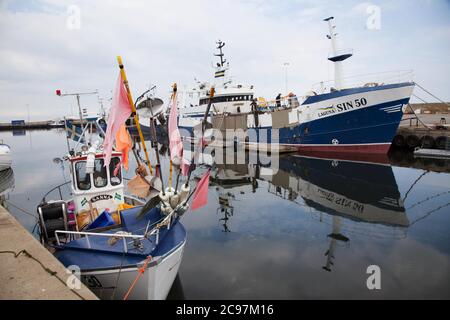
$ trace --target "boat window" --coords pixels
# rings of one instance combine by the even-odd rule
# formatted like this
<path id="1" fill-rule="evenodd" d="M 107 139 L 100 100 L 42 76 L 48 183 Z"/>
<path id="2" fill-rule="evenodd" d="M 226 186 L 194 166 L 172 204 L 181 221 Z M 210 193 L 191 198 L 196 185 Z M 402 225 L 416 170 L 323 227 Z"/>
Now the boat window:
<path id="1" fill-rule="evenodd" d="M 105 167 L 104 166 L 104 160 L 102 159 L 95 159 L 94 166 L 94 171 L 93 175 L 94 183 L 95 187 L 100 188 L 105 187 L 107 184 L 107 172 Z"/>
<path id="2" fill-rule="evenodd" d="M 77 182 L 77 186 L 79 190 L 89 190 L 91 187 L 90 175 L 86 173 L 86 161 L 80 161 L 75 163 L 76 178 Z"/>
<path id="3" fill-rule="evenodd" d="M 122 181 L 121 175 L 121 171 L 120 158 L 118 157 L 114 157 L 111 159 L 110 168 L 110 175 L 111 185 L 114 186 L 119 185 Z M 114 174 L 115 172 L 116 170 L 116 174 Z"/>

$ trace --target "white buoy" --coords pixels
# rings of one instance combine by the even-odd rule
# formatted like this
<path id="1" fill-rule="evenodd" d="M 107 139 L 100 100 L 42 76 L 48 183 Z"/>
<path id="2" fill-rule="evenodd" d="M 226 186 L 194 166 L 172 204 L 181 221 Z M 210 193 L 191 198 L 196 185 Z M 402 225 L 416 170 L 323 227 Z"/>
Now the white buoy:
<path id="1" fill-rule="evenodd" d="M 180 198 L 180 196 L 177 192 L 177 194 L 174 193 L 172 197 L 170 199 L 170 204 L 173 209 L 174 209 L 178 206 Z"/>
<path id="2" fill-rule="evenodd" d="M 180 197 L 180 203 L 185 202 L 187 199 L 189 195 L 190 191 L 190 186 L 183 183 L 181 189 L 179 193 Z"/>

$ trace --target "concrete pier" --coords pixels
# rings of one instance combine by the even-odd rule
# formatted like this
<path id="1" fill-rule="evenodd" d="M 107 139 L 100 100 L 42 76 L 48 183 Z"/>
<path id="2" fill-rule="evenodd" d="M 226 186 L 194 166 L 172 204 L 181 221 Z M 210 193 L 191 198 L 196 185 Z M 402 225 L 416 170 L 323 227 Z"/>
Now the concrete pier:
<path id="1" fill-rule="evenodd" d="M 65 283 L 70 275 L 62 264 L 48 251 L 4 208 L 0 205 L 0 299 L 27 300 L 97 300 L 98 298 L 88 289 L 83 285 L 78 289 L 71 290 Z M 19 252 L 23 252 L 15 257 L 14 253 L 18 254 Z"/>

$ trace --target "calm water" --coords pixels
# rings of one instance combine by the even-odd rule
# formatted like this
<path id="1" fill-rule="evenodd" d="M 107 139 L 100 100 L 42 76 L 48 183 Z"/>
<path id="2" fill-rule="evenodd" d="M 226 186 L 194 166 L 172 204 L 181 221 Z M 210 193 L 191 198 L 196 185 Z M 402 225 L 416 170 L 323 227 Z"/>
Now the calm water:
<path id="1" fill-rule="evenodd" d="M 188 239 L 182 265 L 170 297 L 194 299 L 263 299 L 356 298 L 450 298 L 450 164 L 444 161 L 420 161 L 415 164 L 418 168 L 307 158 L 293 155 L 280 158 L 280 170 L 274 175 L 266 175 L 267 168 L 249 165 L 225 165 L 214 168 L 211 178 L 208 205 L 200 210 L 186 214 L 182 220 L 188 232 Z M 33 231 L 35 219 L 22 211 L 33 213 L 45 192 L 69 179 L 67 168 L 54 159 L 65 155 L 66 143 L 64 133 L 56 131 L 31 131 L 22 136 L 13 136 L 11 132 L 0 132 L 0 139 L 12 146 L 14 188 L 7 197 L 6 206 L 27 229 Z M 369 265 L 378 265 L 381 269 L 381 290 L 368 290 L 366 285 L 367 275 L 366 270 Z M 412 160 L 395 154 L 396 163 L 409 164 Z M 126 176 L 132 177 L 133 169 Z"/>

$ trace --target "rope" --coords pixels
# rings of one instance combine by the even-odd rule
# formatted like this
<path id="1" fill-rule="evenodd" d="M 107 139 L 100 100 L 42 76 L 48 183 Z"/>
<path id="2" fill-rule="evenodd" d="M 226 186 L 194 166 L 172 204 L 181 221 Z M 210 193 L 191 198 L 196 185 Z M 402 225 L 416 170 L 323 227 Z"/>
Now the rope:
<path id="1" fill-rule="evenodd" d="M 448 106 L 450 106 L 450 104 L 446 102 L 445 102 L 427 90 L 420 85 L 416 82 L 415 84 L 420 88 L 431 96 L 433 97 L 442 103 Z"/>
<path id="2" fill-rule="evenodd" d="M 410 223 L 409 227 L 410 227 L 420 221 L 428 217 L 435 212 L 439 211 L 439 210 L 448 206 L 450 206 L 450 202 L 448 203 L 440 206 L 428 212 L 423 216 Z"/>
<path id="3" fill-rule="evenodd" d="M 11 206 L 15 208 L 23 213 L 24 213 L 36 219 L 37 221 L 38 219 L 35 215 L 30 212 L 29 212 L 26 210 L 19 207 L 8 200 L 5 200 L 6 203 Z"/>
<path id="4" fill-rule="evenodd" d="M 415 119 L 416 119 L 426 128 L 430 130 L 432 129 L 424 123 L 417 115 L 411 105 L 408 102 L 408 105 L 410 109 L 413 113 L 415 117 Z M 415 96 L 414 93 L 413 95 Z M 418 98 L 417 95 L 416 97 Z M 412 119 L 414 118 L 409 118 Z"/>
<path id="5" fill-rule="evenodd" d="M 27 257 L 37 262 L 42 268 L 45 271 L 56 278 L 65 286 L 67 286 L 66 282 L 59 277 L 56 271 L 54 271 L 45 266 L 41 261 L 29 253 L 27 250 L 24 249 L 16 253 L 16 252 L 12 251 L 0 251 L 0 254 L 4 254 L 6 253 L 11 254 L 15 257 L 13 258 L 17 258 L 22 254 L 23 254 Z M 79 294 L 73 289 L 70 289 L 73 293 L 79 297 L 80 299 L 84 300 L 86 299 Z"/>
<path id="6" fill-rule="evenodd" d="M 409 210 L 423 203 L 436 198 L 446 194 L 449 194 L 450 192 L 450 191 L 445 191 L 447 192 L 442 192 L 434 195 L 430 197 L 428 197 L 410 206 L 410 207 L 406 209 Z"/>
<path id="7" fill-rule="evenodd" d="M 115 284 L 111 298 L 111 300 L 114 300 L 116 291 L 118 284 L 118 283 L 121 273 L 123 265 L 123 263 L 125 255 L 125 251 L 123 251 L 119 272 L 117 277 L 116 280 Z"/>
<path id="8" fill-rule="evenodd" d="M 430 172 L 431 171 L 426 171 L 420 175 L 412 184 L 409 189 L 406 193 L 405 196 L 402 201 L 405 202 L 405 201 L 408 196 L 410 192 L 413 188 L 422 178 L 424 176 Z"/>
<path id="9" fill-rule="evenodd" d="M 152 258 L 151 256 L 148 256 L 144 262 L 143 266 L 142 267 L 138 269 L 138 273 L 135 279 L 125 295 L 123 299 L 124 300 L 128 300 L 129 295 L 130 295 L 138 281 L 147 268 L 148 264 Z"/>

